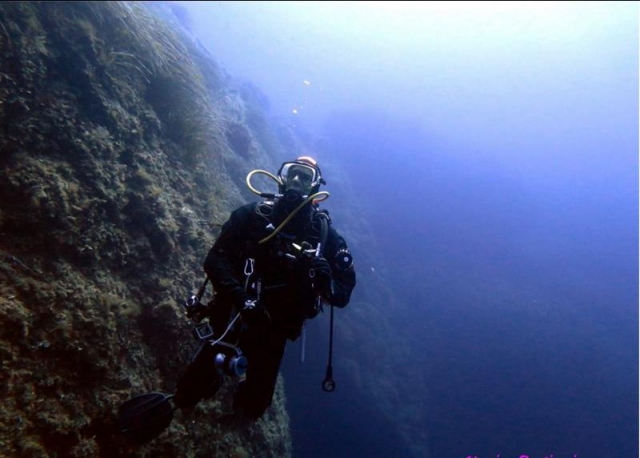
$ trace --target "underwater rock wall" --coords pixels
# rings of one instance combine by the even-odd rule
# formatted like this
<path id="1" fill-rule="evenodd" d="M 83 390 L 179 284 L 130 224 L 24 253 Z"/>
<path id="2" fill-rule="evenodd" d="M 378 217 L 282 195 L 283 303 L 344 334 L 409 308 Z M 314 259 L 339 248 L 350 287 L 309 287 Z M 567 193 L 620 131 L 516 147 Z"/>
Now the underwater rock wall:
<path id="1" fill-rule="evenodd" d="M 231 210 L 252 197 L 242 186 L 247 171 L 257 168 L 273 170 L 283 155 L 296 155 L 295 142 L 285 128 L 272 129 L 265 113 L 264 98 L 255 88 L 235 82 L 180 27 L 173 27 L 143 4 L 123 2 L 2 2 L 0 8 L 0 355 L 3 407 L 0 411 L 0 456 L 189 456 L 286 457 L 292 454 L 282 381 L 268 415 L 249 429 L 235 430 L 215 421 L 231 408 L 223 395 L 199 406 L 188 419 L 177 417 L 166 432 L 146 446 L 132 447 L 114 432 L 114 414 L 119 404 L 134 395 L 149 391 L 173 392 L 177 378 L 197 348 L 180 304 L 203 281 L 202 261 Z M 171 17 L 167 4 L 151 4 L 157 11 Z"/>

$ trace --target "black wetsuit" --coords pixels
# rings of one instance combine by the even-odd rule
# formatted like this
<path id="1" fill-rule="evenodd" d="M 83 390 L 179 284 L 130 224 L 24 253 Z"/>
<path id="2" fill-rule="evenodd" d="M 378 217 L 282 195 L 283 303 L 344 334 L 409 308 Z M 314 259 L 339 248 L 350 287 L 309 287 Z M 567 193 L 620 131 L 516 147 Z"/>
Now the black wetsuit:
<path id="1" fill-rule="evenodd" d="M 259 304 L 266 309 L 270 317 L 268 324 L 259 328 L 243 327 L 239 334 L 238 345 L 248 360 L 246 379 L 235 395 L 235 407 L 250 417 L 259 418 L 270 405 L 287 339 L 294 340 L 299 337 L 304 320 L 316 316 L 317 295 L 313 289 L 307 261 L 311 255 L 303 255 L 298 247 L 316 248 L 322 236 L 321 210 L 310 206 L 305 213 L 300 213 L 272 238 L 262 243 L 258 243 L 271 234 L 281 219 L 271 203 L 250 203 L 235 210 L 223 226 L 220 234 L 205 260 L 204 268 L 216 291 L 215 309 L 211 315 L 211 322 L 217 336 L 225 329 L 235 309 L 239 308 L 242 298 L 258 299 Z M 343 307 L 347 305 L 356 282 L 356 275 L 353 265 L 343 266 L 338 260 L 347 248 L 346 242 L 331 225 L 327 215 L 328 230 L 322 253 L 331 266 L 332 280 L 331 292 L 324 298 L 330 305 Z M 215 392 L 216 387 L 209 386 L 209 393 L 198 394 L 207 391 L 206 387 L 198 388 L 196 378 L 210 378 L 214 373 L 209 365 L 212 355 L 198 355 L 178 384 L 177 402 L 187 405 Z"/>

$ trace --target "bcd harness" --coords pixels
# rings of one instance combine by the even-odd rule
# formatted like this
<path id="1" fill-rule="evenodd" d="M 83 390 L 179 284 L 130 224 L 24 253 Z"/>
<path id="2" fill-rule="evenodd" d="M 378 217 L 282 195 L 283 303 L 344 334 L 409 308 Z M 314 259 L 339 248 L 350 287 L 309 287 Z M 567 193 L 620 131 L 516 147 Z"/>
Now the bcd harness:
<path id="1" fill-rule="evenodd" d="M 264 242 L 269 241 L 264 248 L 268 255 L 257 256 L 264 262 L 271 265 L 271 271 L 281 272 L 290 269 L 297 269 L 296 263 L 300 258 L 323 257 L 329 232 L 330 217 L 326 211 L 314 209 L 311 218 L 311 226 L 319 234 L 317 238 L 318 242 L 315 247 L 306 240 L 294 242 L 295 237 L 280 231 L 274 238 L 270 235 L 258 242 L 258 246 Z M 245 277 L 244 288 L 245 292 L 259 301 L 262 291 L 274 289 L 286 286 L 291 279 L 267 280 L 261 275 L 256 273 L 256 252 L 246 258 L 243 273 Z M 256 207 L 256 214 L 268 222 L 266 228 L 269 232 L 274 232 L 274 227 L 269 218 L 272 209 L 271 202 L 263 202 Z M 315 316 L 321 309 L 321 301 L 317 299 L 312 315 Z M 315 275 L 314 269 L 309 269 L 308 274 L 309 279 L 313 282 Z M 277 230 L 283 229 L 281 225 Z"/>
<path id="2" fill-rule="evenodd" d="M 318 257 L 323 257 L 329 231 L 330 217 L 326 211 L 318 210 L 314 210 L 312 217 L 312 226 L 316 219 L 320 225 L 320 234 L 318 243 L 314 251 L 313 256 Z M 332 356 L 333 344 L 334 310 L 330 303 L 330 331 L 328 360 L 325 378 L 322 383 L 322 389 L 326 392 L 334 392 L 336 384 L 332 376 Z M 257 278 L 254 285 L 250 282 L 251 277 L 255 272 L 255 259 L 250 257 L 245 260 L 244 272 L 245 278 L 245 292 L 249 293 L 251 286 L 255 287 L 256 301 L 259 301 L 263 286 L 261 277 Z M 306 319 L 302 322 L 301 337 L 301 362 L 305 362 L 306 344 Z M 264 201 L 256 207 L 256 213 L 267 220 L 270 213 L 263 205 L 270 205 Z M 322 298 L 318 296 L 314 305 L 314 310 L 313 317 L 323 310 L 322 306 L 323 302 Z M 309 269 L 308 275 L 312 281 L 315 276 L 313 269 Z M 303 247 L 299 247 L 300 255 L 304 255 L 303 251 Z M 269 221 L 268 228 L 274 229 L 272 223 Z M 272 285 L 275 287 L 285 285 Z"/>
<path id="3" fill-rule="evenodd" d="M 186 303 L 187 316 L 199 323 L 207 314 L 207 310 L 214 301 L 216 295 L 205 308 L 200 302 L 209 281 L 208 275 L 195 295 L 191 296 Z M 314 210 L 312 222 L 315 218 L 320 224 L 318 245 L 313 250 L 313 256 L 319 257 L 323 255 L 327 240 L 329 231 L 330 218 L 326 211 Z M 255 258 L 246 257 L 243 273 L 245 277 L 244 288 L 246 292 L 255 287 L 256 301 L 260 298 L 263 288 L 262 279 L 258 276 L 252 285 L 251 278 L 256 272 L 255 265 Z M 334 307 L 330 305 L 330 331 L 328 360 L 325 378 L 322 383 L 322 389 L 326 392 L 333 392 L 336 385 L 332 377 L 332 361 L 334 314 Z M 194 328 L 194 334 L 200 341 L 205 341 L 213 336 L 213 331 L 207 322 Z M 306 320 L 303 320 L 301 332 L 301 362 L 305 361 L 306 341 Z M 235 311 L 235 316 L 223 334 L 217 339 L 216 343 L 220 342 L 231 328 L 239 316 L 239 311 Z M 314 316 L 322 310 L 322 297 L 318 296 L 314 305 Z M 256 207 L 256 213 L 268 220 L 265 214 L 261 214 L 259 209 L 264 202 Z M 312 281 L 316 273 L 311 268 L 308 273 Z M 302 246 L 299 251 L 303 254 Z"/>

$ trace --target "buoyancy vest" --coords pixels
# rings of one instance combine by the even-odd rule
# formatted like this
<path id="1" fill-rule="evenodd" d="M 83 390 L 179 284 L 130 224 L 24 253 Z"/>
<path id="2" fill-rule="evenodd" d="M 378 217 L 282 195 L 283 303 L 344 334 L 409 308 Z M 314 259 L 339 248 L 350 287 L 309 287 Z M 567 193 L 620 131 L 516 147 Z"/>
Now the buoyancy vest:
<path id="1" fill-rule="evenodd" d="M 327 212 L 314 207 L 306 225 L 292 228 L 298 230 L 288 231 L 285 226 L 274 237 L 263 244 L 255 243 L 249 251 L 245 264 L 245 287 L 248 294 L 257 299 L 267 308 L 274 319 L 290 324 L 298 332 L 303 320 L 316 316 L 319 310 L 317 298 L 311 288 L 308 264 L 311 257 L 323 254 L 329 232 L 330 218 Z M 273 202 L 257 203 L 256 213 L 265 223 L 264 235 L 269 235 L 269 230 L 275 230 L 272 220 L 273 210 Z"/>

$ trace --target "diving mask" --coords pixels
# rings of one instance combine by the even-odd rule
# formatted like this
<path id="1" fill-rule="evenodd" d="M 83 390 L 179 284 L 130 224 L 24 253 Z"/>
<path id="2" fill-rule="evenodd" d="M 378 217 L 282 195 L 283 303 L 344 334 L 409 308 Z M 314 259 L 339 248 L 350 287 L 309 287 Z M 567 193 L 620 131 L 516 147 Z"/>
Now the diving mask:
<path id="1" fill-rule="evenodd" d="M 314 188 L 318 185 L 321 179 L 317 170 L 310 166 L 296 162 L 291 162 L 289 163 L 284 163 L 281 168 L 279 173 L 279 177 L 285 190 L 294 190 L 304 195 L 309 195 Z"/>

